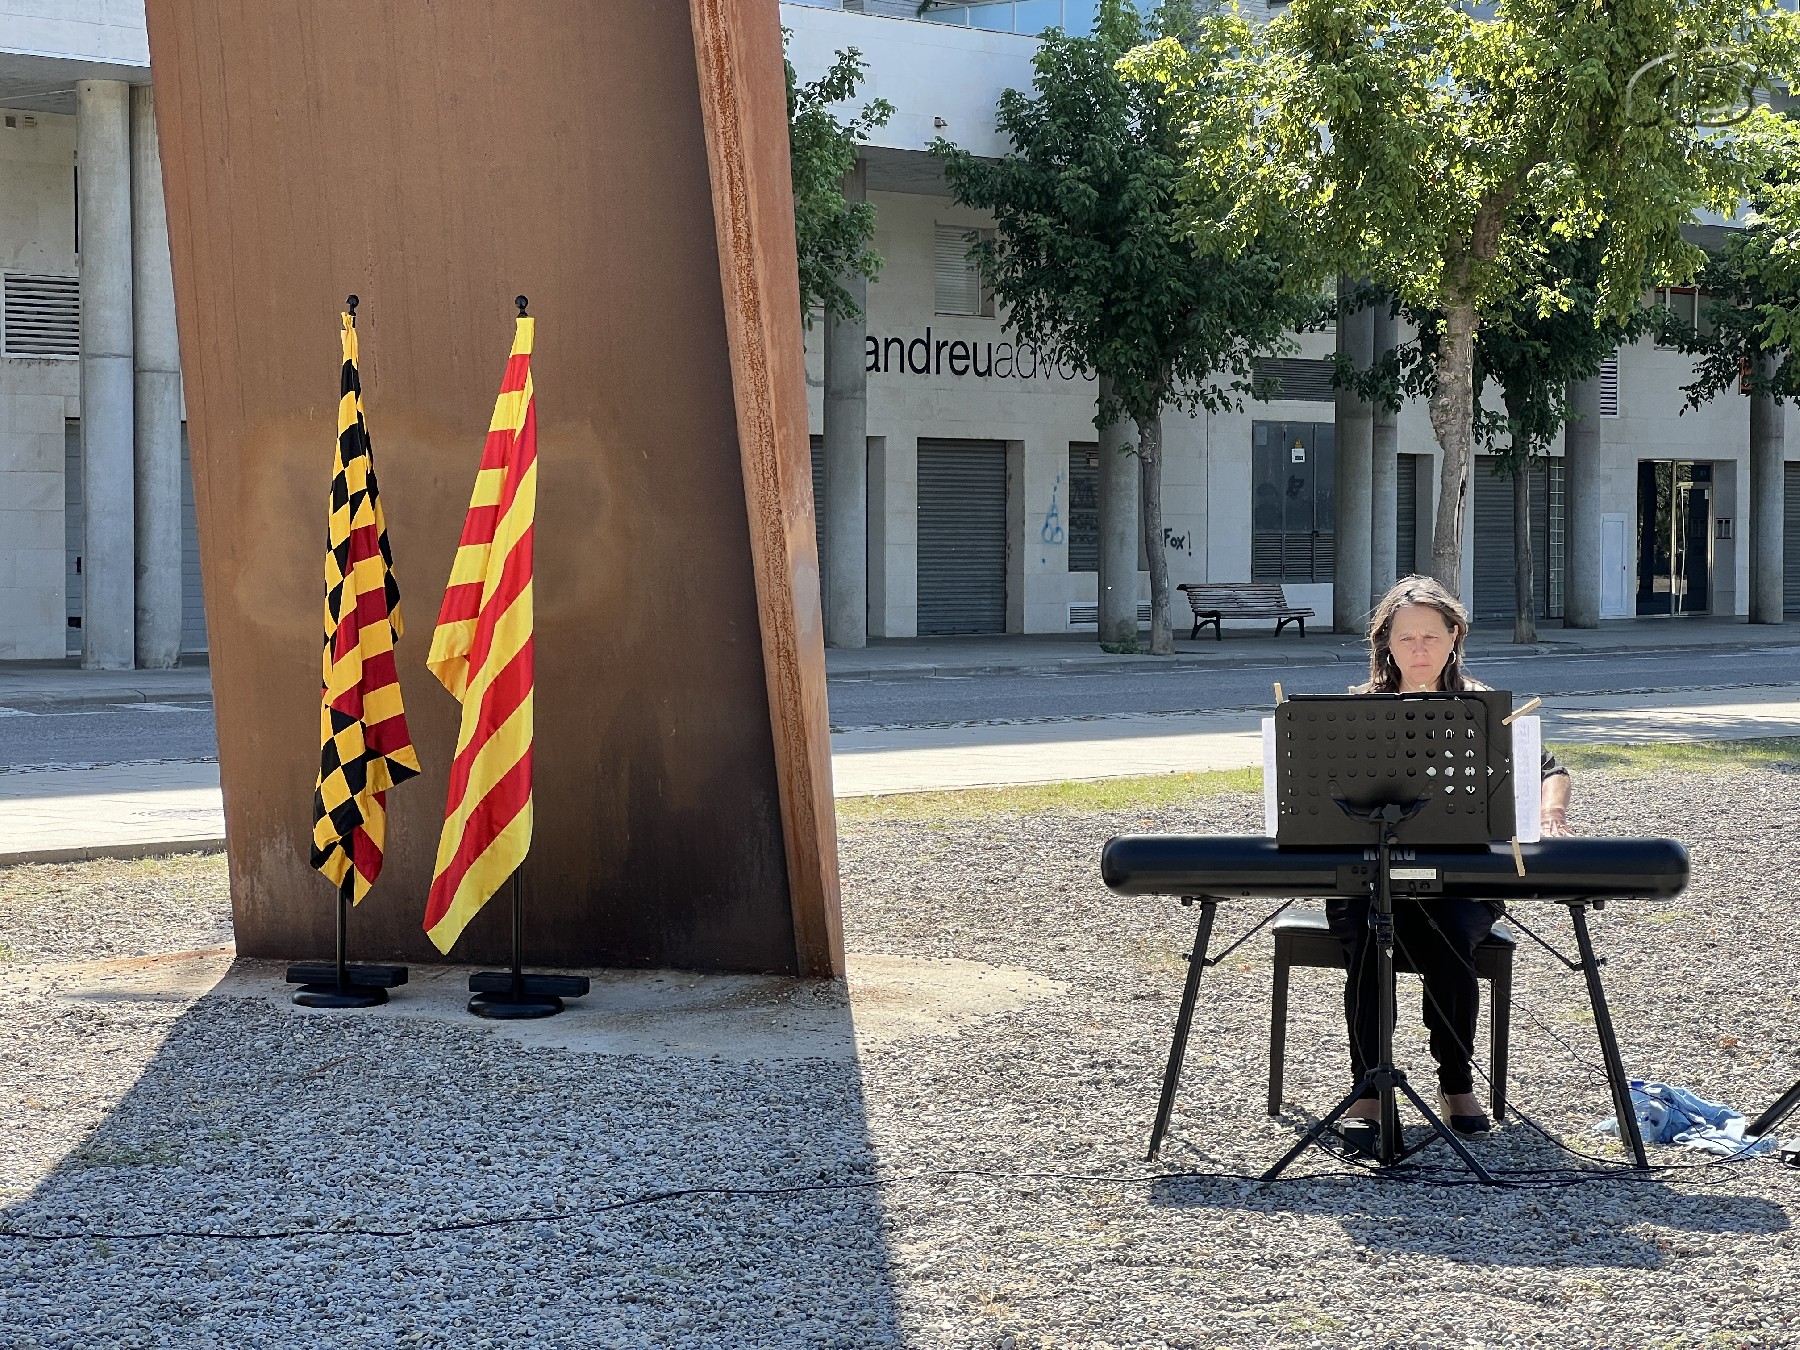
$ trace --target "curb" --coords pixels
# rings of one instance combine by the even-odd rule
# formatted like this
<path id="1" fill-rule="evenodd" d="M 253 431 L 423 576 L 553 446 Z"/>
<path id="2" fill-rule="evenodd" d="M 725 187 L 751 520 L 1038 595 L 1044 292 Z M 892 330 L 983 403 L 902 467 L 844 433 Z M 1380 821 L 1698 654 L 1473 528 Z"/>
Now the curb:
<path id="1" fill-rule="evenodd" d="M 146 841 L 0 853 L 0 869 L 21 865 L 71 863 L 101 860 L 133 860 L 151 857 L 221 852 L 226 849 L 226 839 L 221 837 Z"/>
<path id="2" fill-rule="evenodd" d="M 938 678 L 948 676 L 1020 675 L 1039 674 L 1064 675 L 1103 674 L 1134 670 L 1147 671 L 1230 669 L 1272 666 L 1329 665 L 1353 660 L 1360 665 L 1367 659 L 1361 652 L 1345 655 L 1334 652 L 1267 655 L 1209 657 L 1195 653 L 1177 653 L 1166 658 L 1146 654 L 1124 655 L 1114 658 L 956 665 L 939 663 L 861 669 L 834 673 L 827 670 L 827 682 L 846 683 Z"/>
<path id="3" fill-rule="evenodd" d="M 28 712 L 63 707 L 122 705 L 173 702 L 212 702 L 212 694 L 210 688 L 198 692 L 148 691 L 135 689 L 109 693 L 84 691 L 68 693 L 29 693 L 10 695 L 0 694 L 0 708 Z"/>

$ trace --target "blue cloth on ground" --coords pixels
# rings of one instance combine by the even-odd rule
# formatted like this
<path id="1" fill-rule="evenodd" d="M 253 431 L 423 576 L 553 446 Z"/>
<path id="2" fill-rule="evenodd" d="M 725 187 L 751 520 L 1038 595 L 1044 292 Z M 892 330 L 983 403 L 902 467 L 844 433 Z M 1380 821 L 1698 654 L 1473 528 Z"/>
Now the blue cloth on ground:
<path id="1" fill-rule="evenodd" d="M 1641 1134 L 1646 1143 L 1673 1144 L 1721 1156 L 1754 1155 L 1774 1150 L 1777 1141 L 1772 1137 L 1745 1139 L 1744 1130 L 1749 1118 L 1725 1105 L 1705 1100 L 1683 1087 L 1656 1082 L 1630 1080 L 1631 1098 Z M 1616 1115 L 1599 1123 L 1595 1128 L 1603 1133 L 1618 1133 Z"/>

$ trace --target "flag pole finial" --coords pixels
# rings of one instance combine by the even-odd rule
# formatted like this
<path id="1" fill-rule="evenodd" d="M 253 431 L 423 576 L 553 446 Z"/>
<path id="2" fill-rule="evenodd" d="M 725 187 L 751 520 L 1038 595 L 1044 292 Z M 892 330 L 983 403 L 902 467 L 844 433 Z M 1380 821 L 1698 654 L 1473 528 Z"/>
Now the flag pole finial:
<path id="1" fill-rule="evenodd" d="M 359 301 L 359 297 L 355 294 L 351 294 L 347 296 L 346 304 L 349 313 L 354 318 Z"/>
<path id="2" fill-rule="evenodd" d="M 514 302 L 518 309 L 518 317 L 522 318 L 527 317 L 528 299 L 526 296 L 520 295 L 515 297 Z"/>

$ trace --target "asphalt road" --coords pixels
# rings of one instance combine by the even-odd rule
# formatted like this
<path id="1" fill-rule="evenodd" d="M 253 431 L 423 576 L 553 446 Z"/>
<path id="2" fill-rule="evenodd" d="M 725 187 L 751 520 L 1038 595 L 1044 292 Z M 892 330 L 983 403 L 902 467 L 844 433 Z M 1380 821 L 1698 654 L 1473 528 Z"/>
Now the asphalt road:
<path id="1" fill-rule="evenodd" d="M 154 760 L 185 760 L 217 758 L 217 746 L 211 701 L 178 703 L 139 703 L 26 711 L 0 707 L 0 770 L 33 767 L 63 767 Z"/>
<path id="2" fill-rule="evenodd" d="M 1102 670 L 1079 673 L 953 675 L 831 682 L 830 699 L 833 729 L 1074 718 L 1268 706 L 1276 679 L 1291 693 L 1340 691 L 1366 674 L 1359 663 L 1348 660 L 1312 666 L 1263 665 L 1233 668 Z M 68 766 L 217 757 L 211 702 L 143 703 L 37 711 L 0 708 L 0 771 L 39 766 Z M 1528 655 L 1477 661 L 1472 668 L 1495 686 L 1547 695 L 1800 684 L 1800 647 L 1738 651 L 1695 649 L 1656 652 Z"/>
<path id="3" fill-rule="evenodd" d="M 882 681 L 834 681 L 829 689 L 832 728 L 883 727 L 1266 707 L 1272 700 L 1272 683 L 1279 680 L 1288 693 L 1336 693 L 1367 678 L 1366 664 L 1349 661 L 1295 667 L 1274 663 L 1250 667 L 1121 671 L 1105 669 L 1079 674 L 950 675 Z M 1542 695 L 1720 688 L 1741 685 L 1800 684 L 1800 647 L 1741 651 L 1689 650 L 1650 652 L 1528 655 L 1473 661 L 1470 669 L 1493 686 Z"/>

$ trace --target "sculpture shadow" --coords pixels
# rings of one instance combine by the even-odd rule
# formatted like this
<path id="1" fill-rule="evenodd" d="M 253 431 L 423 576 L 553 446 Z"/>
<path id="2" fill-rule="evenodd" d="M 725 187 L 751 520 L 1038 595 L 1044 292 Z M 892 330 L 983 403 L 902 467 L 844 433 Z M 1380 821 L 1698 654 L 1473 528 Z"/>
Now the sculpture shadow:
<path id="1" fill-rule="evenodd" d="M 150 1018 L 167 1031 L 137 1076 L 31 1192 L 0 1210 L 8 1234 L 89 1235 L 69 1242 L 0 1238 L 12 1267 L 0 1343 L 33 1343 L 53 1326 L 83 1328 L 87 1343 L 284 1344 L 676 1344 L 726 1333 L 745 1344 L 898 1344 L 881 1191 L 860 1183 L 874 1175 L 848 1003 L 842 982 L 774 980 L 707 993 L 702 1021 L 716 1032 L 686 1047 L 649 1036 L 657 983 L 699 987 L 702 978 L 671 972 L 596 973 L 591 1004 L 517 1034 L 461 1012 L 461 990 L 401 988 L 386 1009 L 325 1013 L 291 1009 L 276 967 L 241 961 L 204 997 L 133 988 L 60 991 L 39 1005 L 51 1020 L 97 1028 Z M 114 1062 L 83 1048 L 32 1067 L 37 1092 L 113 1099 L 92 1077 Z M 786 1059 L 769 1051 L 786 1024 L 809 1030 Z M 755 1025 L 746 1051 L 721 1035 L 737 1015 Z"/>

